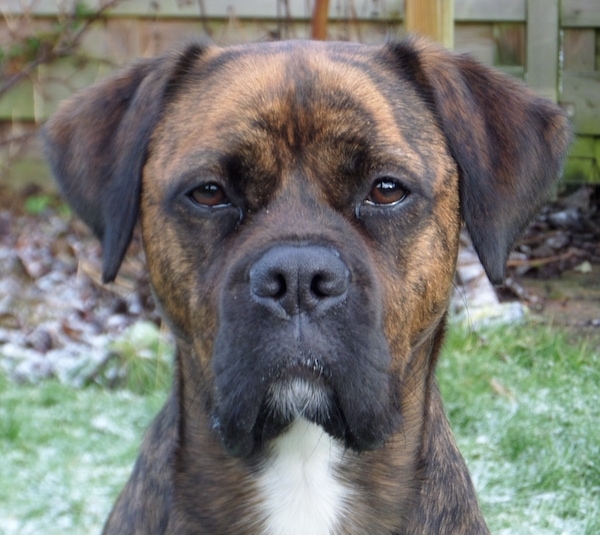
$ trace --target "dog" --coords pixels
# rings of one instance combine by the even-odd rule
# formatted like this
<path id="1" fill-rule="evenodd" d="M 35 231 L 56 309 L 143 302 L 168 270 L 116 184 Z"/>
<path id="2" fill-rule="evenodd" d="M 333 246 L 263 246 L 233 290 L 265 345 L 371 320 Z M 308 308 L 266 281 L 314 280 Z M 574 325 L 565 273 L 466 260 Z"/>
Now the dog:
<path id="1" fill-rule="evenodd" d="M 105 525 L 105 534 L 267 534 L 271 535 L 380 534 L 488 534 L 469 474 L 446 420 L 434 373 L 444 334 L 462 221 L 466 226 L 487 274 L 494 283 L 502 283 L 505 262 L 514 241 L 553 189 L 569 143 L 569 124 L 559 107 L 536 96 L 519 82 L 418 37 L 376 46 L 336 42 L 273 42 L 225 48 L 191 42 L 178 51 L 135 63 L 64 102 L 43 128 L 48 157 L 64 196 L 103 243 L 103 281 L 114 280 L 139 219 L 154 297 L 176 339 L 174 383 L 168 400 L 147 433 L 138 460 Z"/>

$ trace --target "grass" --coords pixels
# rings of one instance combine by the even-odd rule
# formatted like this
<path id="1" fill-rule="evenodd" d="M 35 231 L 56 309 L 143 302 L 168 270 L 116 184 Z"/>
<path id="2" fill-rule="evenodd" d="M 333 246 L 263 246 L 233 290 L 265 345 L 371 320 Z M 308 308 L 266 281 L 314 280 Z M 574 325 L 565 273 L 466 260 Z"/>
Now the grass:
<path id="1" fill-rule="evenodd" d="M 589 340 L 547 327 L 530 325 L 522 327 L 508 327 L 476 333 L 452 328 L 438 374 L 451 423 L 476 483 L 484 512 L 494 535 L 559 534 L 578 535 L 600 533 L 600 348 Z M 128 475 L 144 430 L 166 397 L 167 379 L 152 380 L 141 395 L 125 390 L 114 391 L 93 387 L 78 390 L 50 381 L 36 387 L 15 385 L 0 376 L 0 534 L 83 534 L 98 533 L 112 503 Z"/>
<path id="2" fill-rule="evenodd" d="M 600 534 L 600 348 L 589 339 L 545 326 L 503 328 L 477 334 L 454 329 L 450 335 L 438 374 L 449 418 L 478 490 L 484 512 L 493 534 L 574 534 Z"/>
<path id="3" fill-rule="evenodd" d="M 93 387 L 77 390 L 53 381 L 44 382 L 37 386 L 18 386 L 0 377 L 0 493 L 0 534 L 30 535 L 43 533 L 48 535 L 81 534 L 98 533 L 114 499 L 127 477 L 145 428 L 162 404 L 166 390 L 161 388 L 151 394 L 140 396 L 125 390 L 111 391 Z"/>

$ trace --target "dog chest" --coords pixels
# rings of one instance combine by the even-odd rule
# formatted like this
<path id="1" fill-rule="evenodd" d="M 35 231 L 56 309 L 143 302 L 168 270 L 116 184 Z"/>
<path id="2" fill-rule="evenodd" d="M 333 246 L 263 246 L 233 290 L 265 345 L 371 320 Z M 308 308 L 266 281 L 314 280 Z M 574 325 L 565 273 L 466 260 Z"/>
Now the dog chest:
<path id="1" fill-rule="evenodd" d="M 327 535 L 335 533 L 341 521 L 347 514 L 347 507 L 352 491 L 337 477 L 336 472 L 341 463 L 344 452 L 343 447 L 326 434 L 322 428 L 303 419 L 298 419 L 291 425 L 289 430 L 273 442 L 270 456 L 266 460 L 259 474 L 257 483 L 261 497 L 260 503 L 261 515 L 264 519 L 265 535 Z"/>

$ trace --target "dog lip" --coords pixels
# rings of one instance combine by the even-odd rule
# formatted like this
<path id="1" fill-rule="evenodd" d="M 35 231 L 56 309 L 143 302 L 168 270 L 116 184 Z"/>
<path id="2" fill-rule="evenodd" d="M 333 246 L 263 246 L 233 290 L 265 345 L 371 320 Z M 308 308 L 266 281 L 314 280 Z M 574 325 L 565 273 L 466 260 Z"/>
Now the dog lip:
<path id="1" fill-rule="evenodd" d="M 273 377 L 273 381 L 279 381 L 283 379 L 297 377 L 301 378 L 323 380 L 328 381 L 331 377 L 331 372 L 328 367 L 324 365 L 318 357 L 310 356 L 306 356 L 306 357 L 294 363 L 279 368 L 275 373 Z"/>
<path id="2" fill-rule="evenodd" d="M 247 458 L 258 454 L 300 417 L 322 427 L 329 436 L 343 444 L 345 448 L 358 452 L 373 451 L 383 446 L 390 433 L 400 425 L 401 415 L 389 415 L 385 422 L 379 422 L 380 414 L 372 413 L 375 420 L 371 420 L 366 413 L 359 421 L 354 417 L 349 420 L 345 410 L 349 406 L 339 396 L 340 392 L 336 389 L 331 370 L 316 357 L 309 356 L 278 369 L 272 373 L 262 377 L 260 382 L 267 386 L 264 395 L 250 403 L 255 407 L 251 410 L 252 418 L 241 421 L 234 417 L 222 419 L 218 413 L 213 415 L 213 429 L 219 433 L 223 446 L 229 455 L 239 458 Z"/>
<path id="3" fill-rule="evenodd" d="M 303 417 L 325 428 L 327 423 L 331 428 L 332 412 L 334 405 L 334 392 L 329 384 L 331 374 L 327 367 L 316 357 L 308 356 L 286 366 L 279 368 L 267 377 L 263 377 L 260 381 L 268 384 L 264 395 L 252 411 L 252 420 L 245 418 L 241 421 L 236 418 L 231 419 L 217 410 L 211 417 L 212 428 L 219 434 L 222 444 L 230 456 L 241 458 L 245 458 L 257 452 L 270 441 L 278 436 L 298 417 Z M 337 431 L 336 438 L 342 439 L 341 431 Z"/>

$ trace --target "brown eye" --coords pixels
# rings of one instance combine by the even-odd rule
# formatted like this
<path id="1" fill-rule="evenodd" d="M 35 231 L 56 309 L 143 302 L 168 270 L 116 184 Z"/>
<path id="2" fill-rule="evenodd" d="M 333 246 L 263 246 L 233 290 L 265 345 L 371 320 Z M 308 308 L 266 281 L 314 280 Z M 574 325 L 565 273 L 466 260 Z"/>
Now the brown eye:
<path id="1" fill-rule="evenodd" d="M 217 183 L 209 182 L 196 188 L 189 193 L 189 197 L 196 203 L 203 206 L 213 207 L 229 205 L 230 202 L 222 188 Z"/>
<path id="2" fill-rule="evenodd" d="M 368 203 L 376 205 L 389 205 L 398 203 L 404 200 L 410 192 L 394 179 L 385 177 L 378 180 L 374 183 L 366 200 Z"/>

